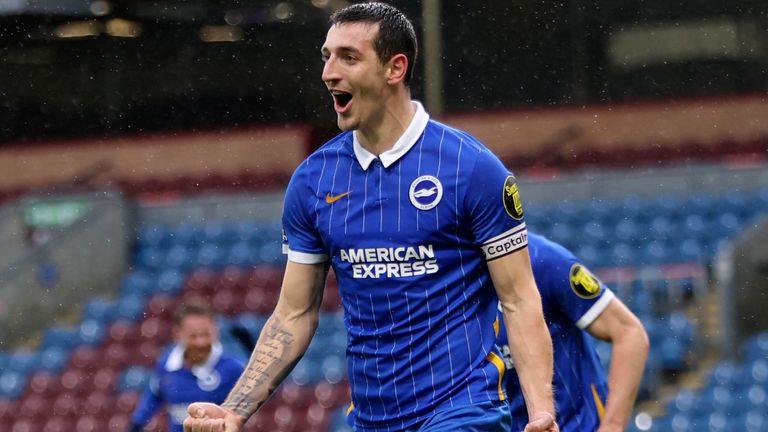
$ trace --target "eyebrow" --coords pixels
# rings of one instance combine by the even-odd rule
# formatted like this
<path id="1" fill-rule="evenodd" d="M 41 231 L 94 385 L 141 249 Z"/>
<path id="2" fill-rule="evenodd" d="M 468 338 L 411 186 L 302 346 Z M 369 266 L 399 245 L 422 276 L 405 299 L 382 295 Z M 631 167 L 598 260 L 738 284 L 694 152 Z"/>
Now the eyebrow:
<path id="1" fill-rule="evenodd" d="M 359 50 L 355 48 L 346 46 L 343 46 L 336 48 L 336 52 L 337 51 L 342 54 L 360 54 Z M 320 51 L 321 51 L 321 54 L 325 55 L 329 54 L 331 50 L 330 50 L 326 47 L 322 47 Z"/>

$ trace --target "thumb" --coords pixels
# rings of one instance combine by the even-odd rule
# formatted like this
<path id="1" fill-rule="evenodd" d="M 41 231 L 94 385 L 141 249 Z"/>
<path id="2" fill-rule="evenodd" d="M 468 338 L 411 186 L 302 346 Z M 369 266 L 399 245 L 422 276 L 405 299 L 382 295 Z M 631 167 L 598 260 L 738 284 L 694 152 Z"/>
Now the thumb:
<path id="1" fill-rule="evenodd" d="M 544 417 L 539 417 L 529 422 L 526 426 L 524 432 L 535 432 L 546 431 L 552 426 L 553 420 L 550 416 L 542 416 Z"/>
<path id="2" fill-rule="evenodd" d="M 200 402 L 196 402 L 189 405 L 187 410 L 189 414 L 192 418 L 215 418 L 223 418 L 227 412 L 222 408 L 216 404 Z"/>

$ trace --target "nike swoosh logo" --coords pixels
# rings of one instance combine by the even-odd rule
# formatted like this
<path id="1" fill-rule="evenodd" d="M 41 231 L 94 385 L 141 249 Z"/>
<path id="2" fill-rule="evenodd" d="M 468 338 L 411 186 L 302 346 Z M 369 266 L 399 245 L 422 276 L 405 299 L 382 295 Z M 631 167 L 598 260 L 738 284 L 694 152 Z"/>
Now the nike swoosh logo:
<path id="1" fill-rule="evenodd" d="M 327 193 L 325 200 L 326 203 L 331 204 L 350 194 L 352 192 L 350 191 L 349 191 L 336 196 L 331 196 L 330 193 Z"/>

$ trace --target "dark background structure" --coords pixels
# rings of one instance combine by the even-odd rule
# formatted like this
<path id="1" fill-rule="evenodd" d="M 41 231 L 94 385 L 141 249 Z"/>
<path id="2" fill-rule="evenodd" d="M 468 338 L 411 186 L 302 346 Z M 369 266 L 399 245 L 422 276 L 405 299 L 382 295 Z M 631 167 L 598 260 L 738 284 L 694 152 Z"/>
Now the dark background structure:
<path id="1" fill-rule="evenodd" d="M 347 2 L 336 0 L 5 0 L 0 2 L 0 142 L 131 134 L 153 131 L 202 129 L 296 122 L 323 126 L 333 121 L 320 76 L 322 64 L 318 53 L 330 13 Z M 559 2 L 508 0 L 464 0 L 440 4 L 442 92 L 446 114 L 534 106 L 573 105 L 631 100 L 763 92 L 768 88 L 768 3 L 752 0 L 712 2 L 702 0 L 617 2 L 601 0 L 570 0 Z M 392 1 L 407 12 L 421 28 L 423 1 Z M 416 98 L 424 98 L 425 61 L 421 57 L 414 92 Z M 654 44 L 664 44 L 664 37 L 677 40 L 679 46 L 654 55 Z M 627 49 L 645 44 L 650 55 L 625 59 Z"/>

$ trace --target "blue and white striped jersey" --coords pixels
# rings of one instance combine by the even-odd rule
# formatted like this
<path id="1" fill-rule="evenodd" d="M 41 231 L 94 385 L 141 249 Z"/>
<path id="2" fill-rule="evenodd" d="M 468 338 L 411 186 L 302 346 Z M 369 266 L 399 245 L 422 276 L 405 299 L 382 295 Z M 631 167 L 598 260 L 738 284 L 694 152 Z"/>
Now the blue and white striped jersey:
<path id="1" fill-rule="evenodd" d="M 584 331 L 605 309 L 614 297 L 612 292 L 565 248 L 531 231 L 529 238 L 529 250 L 536 283 L 541 294 L 545 318 L 552 338 L 554 357 L 554 368 L 553 385 L 558 423 L 562 432 L 581 432 L 596 431 L 599 426 L 607 395 L 607 384 L 606 377 L 589 334 Z M 513 421 L 513 430 L 523 430 L 527 422 L 527 411 L 516 374 L 508 373 L 507 386 Z M 503 325 L 499 340 L 509 367 L 512 363 Z"/>
<path id="2" fill-rule="evenodd" d="M 515 179 L 491 152 L 471 136 L 430 119 L 419 103 L 415 102 L 417 112 L 408 128 L 392 149 L 377 157 L 364 150 L 352 132 L 344 132 L 324 145 L 297 168 L 286 191 L 283 220 L 284 249 L 291 261 L 308 264 L 330 261 L 337 277 L 348 333 L 347 356 L 353 406 L 349 420 L 357 430 L 401 430 L 416 426 L 438 409 L 506 398 L 500 381 L 505 369 L 495 342 L 497 297 L 485 262 L 526 247 L 527 234 Z"/>

